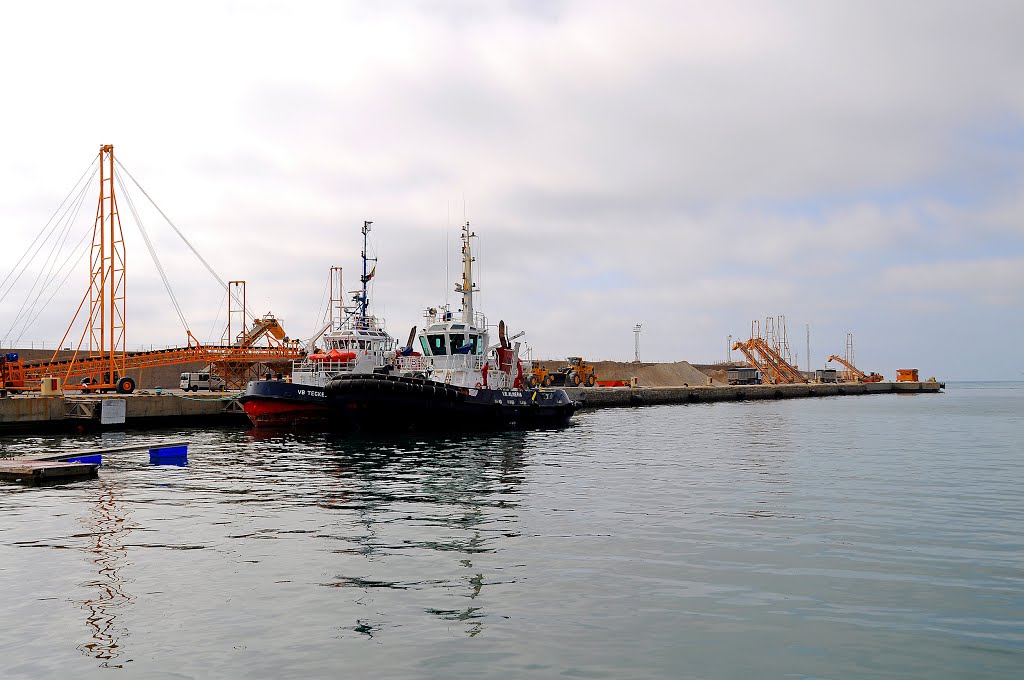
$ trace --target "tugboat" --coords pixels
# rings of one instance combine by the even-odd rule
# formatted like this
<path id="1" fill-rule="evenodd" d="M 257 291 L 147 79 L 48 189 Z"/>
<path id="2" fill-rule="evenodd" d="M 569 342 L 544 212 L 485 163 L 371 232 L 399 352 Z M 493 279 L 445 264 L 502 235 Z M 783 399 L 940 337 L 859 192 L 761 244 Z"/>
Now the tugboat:
<path id="1" fill-rule="evenodd" d="M 354 292 L 352 307 L 343 307 L 340 294 L 335 299 L 333 279 L 330 318 L 322 329 L 308 342 L 310 346 L 322 339 L 324 348 L 292 362 L 292 382 L 277 380 L 258 380 L 249 382 L 245 395 L 239 400 L 252 423 L 258 427 L 279 427 L 323 422 L 328 419 L 330 411 L 324 388 L 335 378 L 345 375 L 361 375 L 393 370 L 397 341 L 386 332 L 377 318 L 369 313 L 368 283 L 375 276 L 375 267 L 368 271 L 368 263 L 377 261 L 367 256 L 367 243 L 372 221 L 365 221 L 362 230 L 363 237 L 361 289 Z"/>
<path id="2" fill-rule="evenodd" d="M 474 236 L 468 222 L 462 228 L 463 276 L 454 289 L 463 296 L 459 319 L 446 307 L 427 309 L 427 327 L 416 336 L 416 343 L 411 342 L 396 353 L 394 371 L 338 375 L 325 388 L 327 402 L 331 411 L 331 425 L 355 430 L 426 431 L 457 432 L 462 431 L 549 428 L 566 426 L 579 405 L 560 389 L 530 389 L 525 385 L 523 363 L 519 356 L 520 343 L 511 344 L 522 332 L 508 338 L 504 321 L 498 323 L 498 342 L 492 347 L 486 317 L 474 309 L 474 293 L 479 290 L 473 280 L 471 241 Z"/>
<path id="3" fill-rule="evenodd" d="M 498 325 L 498 342 L 491 347 L 487 319 L 474 309 L 473 296 L 478 289 L 472 275 L 471 233 L 468 222 L 462 229 L 463 277 L 454 289 L 463 296 L 459 319 L 446 307 L 427 309 L 427 327 L 417 335 L 415 326 L 404 348 L 381 342 L 372 362 L 360 364 L 361 370 L 323 371 L 312 377 L 313 370 L 296 370 L 292 382 L 251 381 L 241 403 L 256 427 L 311 426 L 350 431 L 421 431 L 452 432 L 566 427 L 579 405 L 562 390 L 526 388 L 523 362 L 518 358 L 520 343 L 511 344 L 523 333 L 508 338 L 503 320 Z M 354 330 L 362 330 L 363 319 L 371 319 L 363 304 Z M 365 251 L 364 247 L 364 289 L 360 300 L 366 301 Z M 340 352 L 353 351 L 351 343 L 346 348 L 333 347 Z M 371 330 L 382 332 L 375 324 Z"/>

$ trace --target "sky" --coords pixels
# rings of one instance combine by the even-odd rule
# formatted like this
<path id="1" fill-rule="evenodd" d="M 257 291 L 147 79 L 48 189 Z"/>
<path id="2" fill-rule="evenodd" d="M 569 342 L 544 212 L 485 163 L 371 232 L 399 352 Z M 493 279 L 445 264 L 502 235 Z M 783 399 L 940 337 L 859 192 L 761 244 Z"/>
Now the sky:
<path id="1" fill-rule="evenodd" d="M 320 326 L 330 266 L 342 266 L 346 290 L 356 289 L 363 220 L 373 220 L 369 252 L 379 258 L 370 303 L 402 340 L 428 307 L 456 301 L 459 226 L 468 219 L 475 234 L 481 311 L 525 333 L 534 357 L 632 361 L 637 323 L 641 360 L 707 363 L 728 359 L 728 341 L 750 337 L 752 320 L 783 315 L 799 366 L 821 367 L 829 354 L 842 354 L 852 332 L 857 366 L 888 376 L 910 366 L 943 380 L 1024 379 L 1024 358 L 1002 345 L 1024 334 L 1024 87 L 1024 4 L 1017 2 L 609 2 L 591 1 L 335 2 L 19 3 L 6 8 L 1 41 L 0 282 L 11 273 L 104 144 L 114 144 L 116 157 L 223 280 L 245 280 L 251 309 L 277 314 L 292 337 L 308 337 Z M 186 326 L 203 341 L 219 339 L 225 323 L 224 291 L 128 179 L 129 194 L 185 317 L 181 323 L 124 197 L 119 200 L 127 252 L 127 348 L 184 344 Z M 0 286 L 0 346 L 56 346 L 89 283 L 83 259 L 57 292 L 40 297 L 29 328 L 17 319 L 32 282 L 50 272 L 43 249 L 14 285 Z M 91 233 L 98 186 L 92 183 L 64 242 L 69 248 Z"/>

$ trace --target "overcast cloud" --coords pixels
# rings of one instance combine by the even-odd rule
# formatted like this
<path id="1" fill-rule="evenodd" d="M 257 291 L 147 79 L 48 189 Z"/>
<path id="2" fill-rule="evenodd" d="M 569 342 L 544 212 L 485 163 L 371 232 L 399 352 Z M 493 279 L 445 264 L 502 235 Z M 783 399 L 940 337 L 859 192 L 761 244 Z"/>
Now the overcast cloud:
<path id="1" fill-rule="evenodd" d="M 994 348 L 1024 331 L 1024 15 L 1020 2 L 718 2 L 522 2 L 229 2 L 20 4 L 6 8 L 0 45 L 4 160 L 0 165 L 0 279 L 11 269 L 102 144 L 114 143 L 118 157 L 225 279 L 246 279 L 254 311 L 280 314 L 291 336 L 307 336 L 315 329 L 330 265 L 341 265 L 354 288 L 362 220 L 374 220 L 372 250 L 380 259 L 372 298 L 394 334 L 403 337 L 425 308 L 454 298 L 458 224 L 467 216 L 478 235 L 481 302 L 490 319 L 524 330 L 536 356 L 631 360 L 634 323 L 643 323 L 642 360 L 725 360 L 727 335 L 747 337 L 751 319 L 784 314 L 801 366 L 806 365 L 805 324 L 811 327 L 811 365 L 818 366 L 854 332 L 860 368 L 885 373 L 912 366 L 944 379 L 1021 379 L 1023 360 Z M 129 346 L 180 344 L 185 336 L 126 207 L 121 206 L 129 251 Z M 223 292 L 155 214 L 142 214 L 195 335 L 220 336 Z M 57 342 L 88 283 L 84 263 L 24 337 L 25 341 Z M 6 333 L 26 293 L 17 289 L 0 301 L 0 335 Z M 89 194 L 76 233 L 90 230 L 95 197 Z"/>

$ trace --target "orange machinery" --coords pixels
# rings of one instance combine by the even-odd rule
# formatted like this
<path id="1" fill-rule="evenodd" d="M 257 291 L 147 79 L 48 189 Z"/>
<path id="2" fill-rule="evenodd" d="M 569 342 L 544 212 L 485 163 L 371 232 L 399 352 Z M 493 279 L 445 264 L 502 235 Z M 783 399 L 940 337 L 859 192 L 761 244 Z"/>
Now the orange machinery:
<path id="1" fill-rule="evenodd" d="M 919 382 L 919 373 L 918 369 L 897 369 L 896 376 L 896 382 Z"/>
<path id="2" fill-rule="evenodd" d="M 47 376 L 60 377 L 64 388 L 98 391 L 114 390 L 120 393 L 131 393 L 135 388 L 135 381 L 125 375 L 123 371 L 194 362 L 221 363 L 281 363 L 300 358 L 304 353 L 295 341 L 274 346 L 201 345 L 190 333 L 188 347 L 151 351 L 124 353 L 115 372 L 116 382 L 110 377 L 108 357 L 84 357 L 26 364 L 19 359 L 12 361 L 0 361 L 0 386 L 8 389 L 32 391 L 38 389 L 38 381 Z M 90 383 L 82 385 L 73 384 L 74 378 L 90 378 Z"/>
<path id="3" fill-rule="evenodd" d="M 796 368 L 790 364 L 764 339 L 752 329 L 752 337 L 745 342 L 737 341 L 731 349 L 742 352 L 750 365 L 761 373 L 763 382 L 777 384 L 808 383 L 807 378 Z"/>
<path id="4" fill-rule="evenodd" d="M 847 369 L 844 373 L 847 382 L 858 382 L 867 383 L 880 382 L 884 379 L 882 375 L 874 372 L 866 374 L 855 366 L 850 362 L 836 355 L 831 355 L 826 362 L 827 363 L 834 361 L 842 365 Z"/>

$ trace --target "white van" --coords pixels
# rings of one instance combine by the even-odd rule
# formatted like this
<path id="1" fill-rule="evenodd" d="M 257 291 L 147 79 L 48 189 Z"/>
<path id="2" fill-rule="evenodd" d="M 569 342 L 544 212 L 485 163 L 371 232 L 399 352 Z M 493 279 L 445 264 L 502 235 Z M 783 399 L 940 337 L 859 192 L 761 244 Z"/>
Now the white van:
<path id="1" fill-rule="evenodd" d="M 181 390 L 196 392 L 200 389 L 212 391 L 220 391 L 225 389 L 226 381 L 220 377 L 209 373 L 199 372 L 181 373 L 180 384 Z"/>

